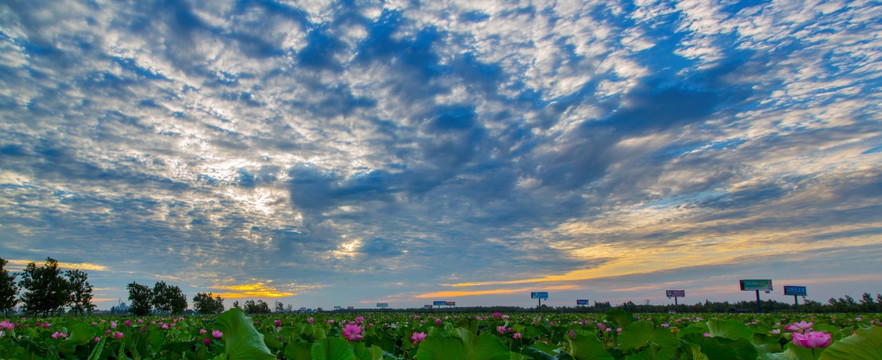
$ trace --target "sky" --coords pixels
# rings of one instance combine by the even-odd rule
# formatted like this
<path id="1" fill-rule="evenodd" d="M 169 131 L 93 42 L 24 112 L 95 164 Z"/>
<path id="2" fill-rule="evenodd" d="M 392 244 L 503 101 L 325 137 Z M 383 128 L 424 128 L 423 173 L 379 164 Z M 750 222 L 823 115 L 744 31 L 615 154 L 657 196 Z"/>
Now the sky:
<path id="1" fill-rule="evenodd" d="M 468 1 L 269 1 L 265 0 L 123 1 L 15 1 L 0 1 L 0 255 L 14 272 L 52 256 L 65 268 L 87 271 L 99 310 L 127 301 L 127 283 L 178 285 L 190 299 L 200 291 L 223 296 L 227 306 L 254 298 L 299 307 L 420 307 L 442 299 L 463 306 L 535 306 L 530 291 L 548 291 L 550 306 L 574 306 L 578 300 L 667 304 L 666 289 L 686 290 L 679 303 L 754 300 L 754 292 L 740 291 L 739 279 L 772 279 L 775 291 L 761 297 L 789 303 L 783 285 L 806 285 L 809 301 L 882 292 L 882 90 L 882 4 L 875 1 Z"/>

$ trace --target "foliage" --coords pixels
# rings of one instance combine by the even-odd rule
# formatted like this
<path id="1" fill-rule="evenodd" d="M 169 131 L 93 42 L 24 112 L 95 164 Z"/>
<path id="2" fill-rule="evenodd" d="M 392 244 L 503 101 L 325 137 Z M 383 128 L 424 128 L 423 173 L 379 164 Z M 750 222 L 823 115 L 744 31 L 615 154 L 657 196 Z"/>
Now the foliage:
<path id="1" fill-rule="evenodd" d="M 45 317 L 52 313 L 58 313 L 62 312 L 65 305 L 69 303 L 70 299 L 70 287 L 69 283 L 61 274 L 57 260 L 47 256 L 46 262 L 43 266 L 37 267 L 34 262 L 30 262 L 26 267 L 21 275 L 22 279 L 19 284 L 25 292 L 20 298 L 26 312 L 34 314 L 38 313 Z"/>
<path id="2" fill-rule="evenodd" d="M 269 305 L 262 300 L 258 299 L 256 302 L 253 300 L 247 300 L 244 305 L 243 311 L 247 314 L 266 314 L 270 313 Z"/>
<path id="3" fill-rule="evenodd" d="M 186 297 L 178 286 L 168 285 L 163 281 L 159 281 L 154 286 L 152 292 L 151 304 L 156 310 L 164 312 L 168 314 L 178 314 L 183 313 L 187 306 L 187 302 Z"/>
<path id="4" fill-rule="evenodd" d="M 129 292 L 130 311 L 133 315 L 140 316 L 144 316 L 149 314 L 152 308 L 152 302 L 153 292 L 150 287 L 134 282 L 127 285 L 127 288 Z"/>
<path id="5" fill-rule="evenodd" d="M 72 313 L 83 315 L 84 314 L 91 314 L 96 307 L 91 301 L 93 297 L 92 292 L 93 289 L 91 285 L 87 280 L 88 276 L 85 272 L 78 270 L 69 270 L 65 272 L 68 282 L 70 295 L 69 306 Z"/>
<path id="6" fill-rule="evenodd" d="M 18 292 L 18 288 L 15 280 L 16 274 L 11 274 L 4 268 L 8 261 L 0 257 L 0 311 L 2 311 L 8 315 L 8 312 L 13 309 L 18 302 L 16 296 Z"/>
<path id="7" fill-rule="evenodd" d="M 196 312 L 200 314 L 216 314 L 224 311 L 223 299 L 218 295 L 213 297 L 211 292 L 207 293 L 199 292 L 193 299 L 193 306 Z"/>

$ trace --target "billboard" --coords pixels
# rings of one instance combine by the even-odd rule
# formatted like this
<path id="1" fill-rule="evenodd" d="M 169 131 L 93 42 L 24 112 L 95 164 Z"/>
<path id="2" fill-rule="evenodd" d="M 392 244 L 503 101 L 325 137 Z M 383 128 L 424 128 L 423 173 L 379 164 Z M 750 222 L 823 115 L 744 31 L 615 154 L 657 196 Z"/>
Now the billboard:
<path id="1" fill-rule="evenodd" d="M 577 305 L 588 305 L 589 301 L 588 299 L 577 299 L 576 301 Z"/>
<path id="2" fill-rule="evenodd" d="M 785 285 L 784 288 L 784 295 L 803 296 L 807 296 L 807 290 L 805 286 L 789 286 Z"/>
<path id="3" fill-rule="evenodd" d="M 447 305 L 447 302 L 445 301 L 433 301 L 433 305 L 436 306 L 442 306 Z"/>
<path id="4" fill-rule="evenodd" d="M 746 280 L 740 280 L 740 286 L 742 291 L 773 291 L 772 280 L 770 279 L 748 279 Z"/>
<path id="5" fill-rule="evenodd" d="M 425 305 L 424 304 L 424 309 L 432 309 L 433 307 L 433 305 L 427 305 L 429 304 Z"/>
<path id="6" fill-rule="evenodd" d="M 548 292 L 531 292 L 531 299 L 547 299 L 548 297 Z"/>
<path id="7" fill-rule="evenodd" d="M 685 290 L 666 290 L 666 295 L 668 298 L 675 297 L 685 297 Z"/>
<path id="8" fill-rule="evenodd" d="M 446 300 L 445 305 L 450 306 L 455 306 L 456 304 L 456 302 L 454 301 L 447 301 Z"/>
<path id="9" fill-rule="evenodd" d="M 378 302 L 377 304 L 376 302 L 376 307 L 381 308 L 386 308 L 390 305 L 387 303 L 382 303 Z"/>

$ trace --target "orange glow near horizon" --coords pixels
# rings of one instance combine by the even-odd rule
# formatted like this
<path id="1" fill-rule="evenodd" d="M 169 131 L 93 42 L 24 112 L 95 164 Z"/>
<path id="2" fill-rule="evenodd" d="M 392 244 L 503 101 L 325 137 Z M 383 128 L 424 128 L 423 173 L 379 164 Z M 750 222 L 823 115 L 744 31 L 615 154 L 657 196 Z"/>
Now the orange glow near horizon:
<path id="1" fill-rule="evenodd" d="M 107 267 L 103 265 L 88 263 L 76 263 L 64 262 L 58 261 L 58 267 L 60 268 L 74 270 L 80 270 L 84 271 L 88 270 L 93 271 L 103 271 L 107 270 Z M 42 266 L 46 262 L 45 260 L 37 261 L 18 259 L 12 259 L 8 260 L 8 264 L 17 269 L 23 270 L 28 264 L 33 262 L 38 266 Z"/>
<path id="2" fill-rule="evenodd" d="M 791 260 L 799 259 L 810 260 L 813 252 L 831 250 L 847 251 L 848 248 L 877 244 L 882 240 L 881 236 L 856 236 L 848 238 L 847 247 L 842 238 L 833 238 L 829 240 L 817 240 L 812 242 L 782 241 L 778 239 L 798 239 L 828 233 L 844 232 L 851 229 L 847 227 L 827 227 L 822 229 L 811 227 L 794 229 L 744 231 L 737 234 L 698 234 L 671 241 L 665 244 L 649 244 L 642 246 L 637 242 L 631 246 L 623 246 L 619 244 L 596 244 L 579 248 L 571 243 L 559 243 L 558 246 L 569 252 L 573 258 L 600 262 L 596 267 L 576 270 L 561 274 L 551 274 L 543 276 L 499 281 L 448 283 L 442 285 L 448 287 L 472 287 L 593 280 L 658 272 L 692 267 L 735 264 L 750 264 L 760 258 L 786 255 Z M 569 224 L 566 230 L 572 233 L 574 226 Z"/>
<path id="3" fill-rule="evenodd" d="M 274 298 L 292 296 L 296 296 L 300 294 L 280 290 L 274 287 L 267 285 L 262 282 L 259 282 L 251 284 L 233 285 L 228 286 L 216 285 L 211 287 L 212 289 L 225 290 L 229 291 L 216 293 L 214 295 L 224 298 L 244 298 L 263 297 Z"/>
<path id="4" fill-rule="evenodd" d="M 495 289 L 466 291 L 440 291 L 416 295 L 414 298 L 420 299 L 429 298 L 447 298 L 471 296 L 502 294 L 523 293 L 529 292 L 535 289 L 525 288 L 517 288 L 515 289 Z M 544 287 L 545 290 L 577 290 L 582 287 L 575 285 L 557 285 L 559 286 Z"/>

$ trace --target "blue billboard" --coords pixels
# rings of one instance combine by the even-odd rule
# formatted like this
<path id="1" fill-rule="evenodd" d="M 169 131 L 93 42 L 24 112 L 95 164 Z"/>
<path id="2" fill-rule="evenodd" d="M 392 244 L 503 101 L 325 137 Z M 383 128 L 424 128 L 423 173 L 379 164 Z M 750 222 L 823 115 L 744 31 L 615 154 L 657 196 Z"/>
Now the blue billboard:
<path id="1" fill-rule="evenodd" d="M 588 299 L 577 299 L 576 301 L 577 305 L 588 305 L 589 301 Z"/>
<path id="2" fill-rule="evenodd" d="M 805 286 L 786 286 L 785 284 L 784 289 L 784 295 L 803 296 L 807 296 L 807 290 Z"/>
<path id="3" fill-rule="evenodd" d="M 531 292 L 531 299 L 547 299 L 548 297 L 548 292 Z"/>

